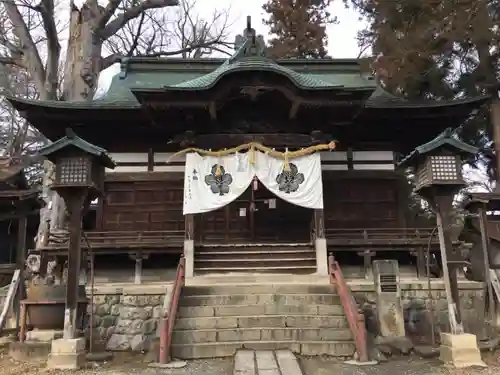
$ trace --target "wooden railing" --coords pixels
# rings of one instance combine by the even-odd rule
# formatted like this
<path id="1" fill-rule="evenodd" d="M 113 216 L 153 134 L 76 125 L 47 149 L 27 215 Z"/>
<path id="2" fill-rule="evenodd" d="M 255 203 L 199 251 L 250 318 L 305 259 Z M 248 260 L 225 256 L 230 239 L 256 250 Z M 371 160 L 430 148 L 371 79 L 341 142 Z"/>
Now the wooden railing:
<path id="1" fill-rule="evenodd" d="M 175 246 L 182 246 L 184 239 L 184 230 L 177 230 L 175 231 L 89 231 L 85 232 L 88 243 L 82 237 L 82 248 L 87 248 L 89 242 L 92 249 L 115 248 L 151 248 Z M 51 233 L 47 247 L 48 250 L 53 249 L 67 248 L 69 237 L 68 233 Z"/>
<path id="2" fill-rule="evenodd" d="M 418 245 L 427 245 L 430 237 L 433 235 L 433 228 L 382 228 L 344 229 L 330 229 L 326 228 L 325 233 L 328 243 L 334 246 L 347 246 L 370 245 L 374 246 L 395 245 L 407 246 Z M 432 243 L 438 243 L 438 239 L 436 235 L 432 240 Z"/>
<path id="3" fill-rule="evenodd" d="M 162 329 L 160 335 L 160 347 L 159 360 L 160 364 L 165 364 L 169 362 L 171 358 L 170 352 L 173 328 L 175 323 L 176 314 L 178 309 L 178 305 L 182 290 L 185 283 L 185 258 L 181 256 L 178 266 L 175 280 L 169 305 L 167 316 L 162 322 Z"/>
<path id="4" fill-rule="evenodd" d="M 337 289 L 345 315 L 347 319 L 349 327 L 353 335 L 358 356 L 359 362 L 366 362 L 369 360 L 368 356 L 367 337 L 365 325 L 365 321 L 363 313 L 358 311 L 358 307 L 344 278 L 338 263 L 331 254 L 328 259 L 330 278 L 330 283 Z"/>

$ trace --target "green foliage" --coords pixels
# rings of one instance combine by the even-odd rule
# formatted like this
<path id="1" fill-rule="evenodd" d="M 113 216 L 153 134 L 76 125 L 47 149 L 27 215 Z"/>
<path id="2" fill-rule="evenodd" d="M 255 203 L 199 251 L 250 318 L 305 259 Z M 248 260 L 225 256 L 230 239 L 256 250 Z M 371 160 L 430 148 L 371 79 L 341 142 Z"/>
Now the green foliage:
<path id="1" fill-rule="evenodd" d="M 269 46 L 268 53 L 272 56 L 278 58 L 323 58 L 327 57 L 327 42 L 326 25 L 336 22 L 335 17 L 332 17 L 328 10 L 332 0 L 268 0 L 263 7 L 264 11 L 268 14 L 268 18 L 263 20 L 264 24 L 270 27 L 270 31 L 273 38 L 269 40 Z"/>
<path id="2" fill-rule="evenodd" d="M 359 33 L 358 42 L 362 48 L 372 47 L 372 67 L 386 90 L 410 98 L 451 99 L 461 97 L 471 97 L 491 92 L 491 87 L 496 84 L 499 74 L 500 52 L 497 46 L 500 44 L 500 0 L 393 0 L 389 1 L 371 0 L 344 0 L 347 6 L 353 6 L 368 22 L 368 27 Z M 489 108 L 483 108 L 481 112 L 472 118 L 458 130 L 464 140 L 477 146 L 482 151 L 475 163 L 485 165 L 492 171 L 492 130 L 489 124 Z"/>

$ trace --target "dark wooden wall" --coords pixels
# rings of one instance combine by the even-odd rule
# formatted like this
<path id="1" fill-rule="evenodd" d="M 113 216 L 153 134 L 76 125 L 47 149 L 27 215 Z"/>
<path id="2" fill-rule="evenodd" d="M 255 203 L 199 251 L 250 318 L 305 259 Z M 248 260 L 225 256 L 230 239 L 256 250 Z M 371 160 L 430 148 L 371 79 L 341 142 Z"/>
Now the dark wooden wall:
<path id="1" fill-rule="evenodd" d="M 184 218 L 182 213 L 183 201 L 183 180 L 178 180 L 164 181 L 106 182 L 106 195 L 103 206 L 100 229 L 118 231 L 133 231 L 184 230 Z"/>
<path id="2" fill-rule="evenodd" d="M 249 189 L 232 204 L 215 211 L 195 216 L 195 239 L 201 242 L 306 242 L 310 240 L 312 227 L 312 210 L 302 208 L 278 199 L 260 185 L 257 191 Z M 106 196 L 102 210 L 99 229 L 113 231 L 135 231 L 184 230 L 183 203 L 183 181 L 178 179 L 161 181 L 115 181 L 106 183 Z M 324 187 L 325 225 L 327 229 L 360 228 L 393 228 L 404 227 L 404 208 L 399 204 L 400 200 L 399 181 L 393 178 L 330 178 L 325 172 Z M 276 208 L 269 208 L 269 199 L 276 199 Z M 256 211 L 249 210 L 252 200 L 255 205 Z"/>

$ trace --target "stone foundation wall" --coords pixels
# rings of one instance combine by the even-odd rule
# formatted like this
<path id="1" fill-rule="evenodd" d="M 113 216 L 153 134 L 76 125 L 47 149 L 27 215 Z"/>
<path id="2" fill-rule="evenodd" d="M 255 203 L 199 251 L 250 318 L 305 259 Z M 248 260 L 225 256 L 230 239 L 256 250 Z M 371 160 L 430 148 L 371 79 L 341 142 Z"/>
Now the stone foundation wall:
<path id="1" fill-rule="evenodd" d="M 405 319 L 406 332 L 411 331 L 407 326 L 411 308 L 418 312 L 414 319 L 421 325 L 417 327 L 412 328 L 417 331 L 424 329 L 430 330 L 430 319 L 433 319 L 436 327 L 436 331 L 449 331 L 448 310 L 445 287 L 443 280 L 431 280 L 431 294 L 430 296 L 427 280 L 422 281 L 402 281 L 400 285 L 402 306 L 404 311 Z M 484 296 L 484 284 L 480 282 L 474 282 L 460 279 L 459 284 L 460 305 L 465 332 L 477 334 L 478 338 L 485 333 Z M 364 298 L 371 304 L 375 304 L 376 298 L 375 288 L 373 283 L 359 283 L 350 285 L 354 296 Z M 433 311 L 433 317 L 430 317 L 430 311 Z"/>
<path id="2" fill-rule="evenodd" d="M 110 350 L 117 350 L 148 351 L 151 347 L 154 339 L 159 337 L 160 320 L 166 316 L 172 285 L 165 285 L 159 286 L 151 285 L 129 286 L 123 287 L 99 286 L 94 288 L 93 305 L 88 307 L 92 309 L 93 342 L 98 343 Z M 91 290 L 86 293 L 91 297 Z"/>

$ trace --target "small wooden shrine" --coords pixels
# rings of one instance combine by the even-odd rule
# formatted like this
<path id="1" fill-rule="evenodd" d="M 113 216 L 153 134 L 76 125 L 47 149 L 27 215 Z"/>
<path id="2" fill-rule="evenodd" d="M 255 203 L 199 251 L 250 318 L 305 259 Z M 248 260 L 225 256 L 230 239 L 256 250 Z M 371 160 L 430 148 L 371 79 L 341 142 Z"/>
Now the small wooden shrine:
<path id="1" fill-rule="evenodd" d="M 12 158 L 1 158 L 0 163 L 0 273 L 0 286 L 9 284 L 14 270 L 24 264 L 27 249 L 34 246 L 33 240 L 35 236 L 39 219 L 39 210 L 42 204 L 37 189 L 30 188 L 23 170 L 25 166 L 20 159 Z"/>

